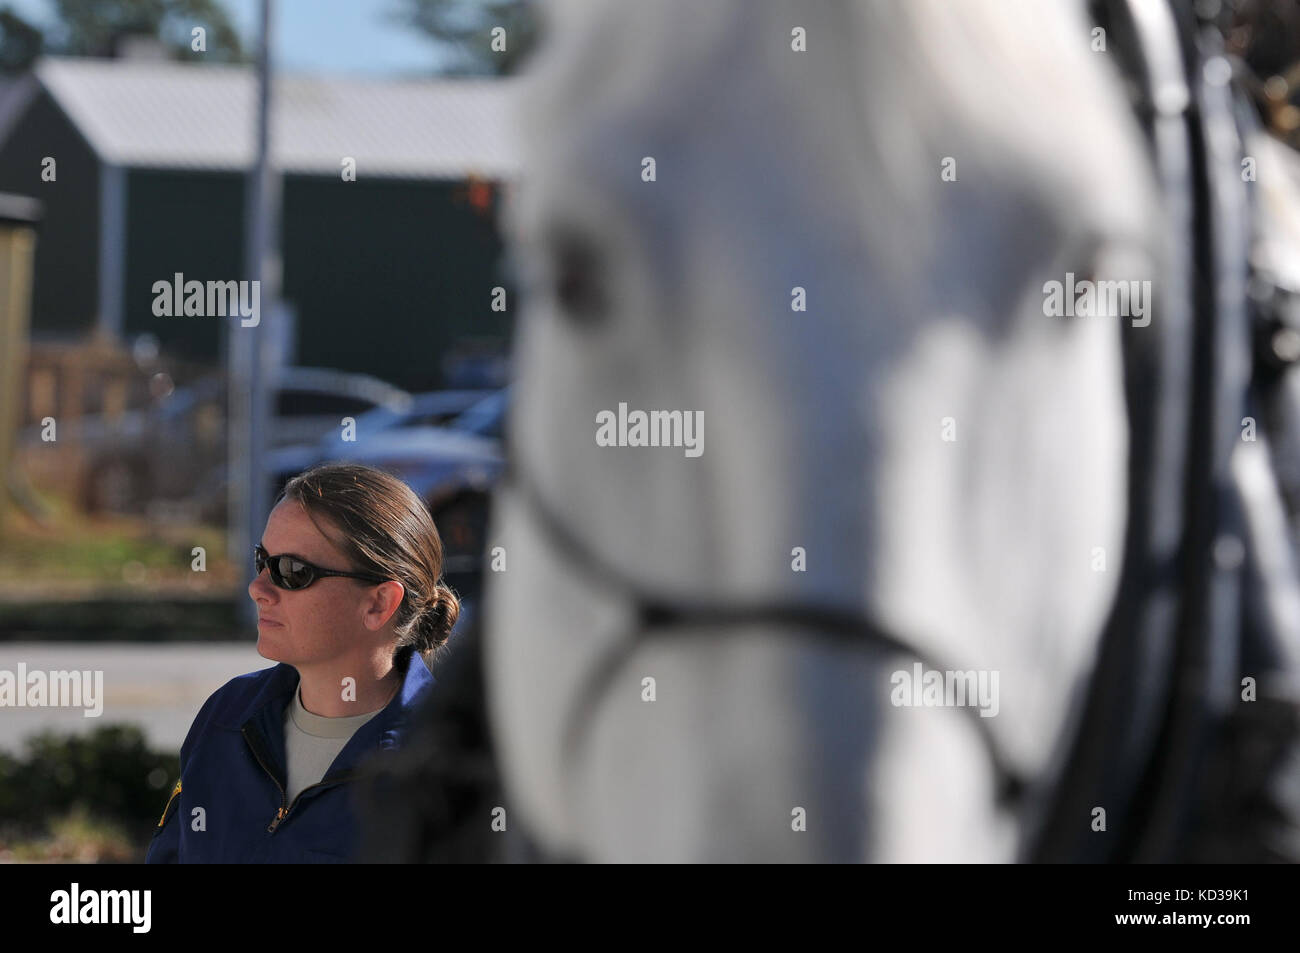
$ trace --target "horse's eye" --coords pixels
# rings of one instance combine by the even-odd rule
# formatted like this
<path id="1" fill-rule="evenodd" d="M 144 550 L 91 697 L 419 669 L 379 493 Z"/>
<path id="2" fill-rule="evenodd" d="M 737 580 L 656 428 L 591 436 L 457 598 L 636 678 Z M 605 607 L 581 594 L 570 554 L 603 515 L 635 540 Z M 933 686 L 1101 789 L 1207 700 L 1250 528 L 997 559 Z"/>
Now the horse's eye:
<path id="1" fill-rule="evenodd" d="M 554 269 L 552 290 L 561 312 L 576 323 L 587 326 L 599 323 L 607 316 L 609 303 L 603 280 L 604 276 L 599 254 L 590 242 L 577 236 L 559 236 L 552 244 Z"/>

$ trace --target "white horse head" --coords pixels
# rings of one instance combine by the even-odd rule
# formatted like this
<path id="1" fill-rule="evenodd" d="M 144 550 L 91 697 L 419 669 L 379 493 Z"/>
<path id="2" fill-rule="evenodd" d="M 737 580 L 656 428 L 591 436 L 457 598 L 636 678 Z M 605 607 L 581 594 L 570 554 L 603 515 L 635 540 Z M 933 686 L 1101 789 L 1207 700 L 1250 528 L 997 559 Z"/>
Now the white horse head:
<path id="1" fill-rule="evenodd" d="M 525 169 L 508 211 L 529 294 L 520 327 L 510 437 L 520 485 L 498 495 L 491 544 L 504 547 L 504 571 L 490 574 L 486 624 L 491 709 L 512 802 L 545 848 L 594 860 L 1013 859 L 1024 845 L 1068 744 L 1118 578 L 1125 521 L 1127 438 L 1118 316 L 1064 317 L 1046 313 L 1045 282 L 1153 276 L 1154 181 L 1113 64 L 1093 49 L 1081 2 L 908 0 L 806 5 L 748 0 L 635 4 L 582 0 L 555 10 L 524 108 Z M 860 616 L 913 651 L 868 638 L 823 639 L 816 613 L 688 617 L 665 629 L 640 616 L 631 590 L 671 606 L 796 606 Z M 983 676 L 985 693 L 959 711 L 908 682 L 920 659 Z M 634 444 L 637 411 L 681 411 L 650 421 L 660 446 L 608 446 L 610 435 Z M 1000 801 L 993 749 L 1027 786 L 1022 800 Z"/>

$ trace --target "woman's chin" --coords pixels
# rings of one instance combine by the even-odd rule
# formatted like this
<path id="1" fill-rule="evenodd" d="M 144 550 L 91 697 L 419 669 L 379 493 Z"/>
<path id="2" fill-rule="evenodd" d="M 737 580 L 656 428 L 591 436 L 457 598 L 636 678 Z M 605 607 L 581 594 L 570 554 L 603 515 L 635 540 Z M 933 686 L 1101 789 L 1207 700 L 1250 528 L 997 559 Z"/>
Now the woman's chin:
<path id="1" fill-rule="evenodd" d="M 257 650 L 260 655 L 268 660 L 280 662 L 284 661 L 283 654 L 283 648 L 274 637 L 268 637 L 267 632 L 259 632 L 257 644 Z"/>

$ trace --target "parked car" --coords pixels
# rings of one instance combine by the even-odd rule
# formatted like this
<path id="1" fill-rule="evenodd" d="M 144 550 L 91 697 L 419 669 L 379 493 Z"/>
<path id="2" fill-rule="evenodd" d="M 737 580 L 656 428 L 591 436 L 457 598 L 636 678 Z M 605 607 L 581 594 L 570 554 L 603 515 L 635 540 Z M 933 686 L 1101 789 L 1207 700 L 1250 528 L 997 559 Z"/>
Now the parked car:
<path id="1" fill-rule="evenodd" d="M 192 500 L 202 505 L 201 515 L 217 519 L 225 504 L 212 499 L 223 483 L 227 445 L 227 394 L 225 374 L 213 374 L 163 396 L 151 408 L 129 411 L 113 423 L 96 416 L 75 421 L 75 442 L 86 451 L 88 461 L 81 479 L 83 505 L 88 511 L 137 512 L 153 501 Z M 372 376 L 321 368 L 288 367 L 280 370 L 271 384 L 272 417 L 267 430 L 271 448 L 319 441 L 338 432 L 343 417 L 381 413 L 397 419 L 409 414 L 415 402 L 410 394 Z M 447 408 L 448 415 L 472 402 L 468 395 Z M 39 429 L 31 427 L 26 439 L 39 439 Z"/>
<path id="2" fill-rule="evenodd" d="M 391 430 L 446 425 L 453 422 L 469 408 L 494 392 L 479 390 L 442 390 L 415 395 L 405 410 L 396 410 L 388 406 L 377 407 L 355 418 L 354 440 L 345 440 L 343 430 L 338 424 L 317 442 L 297 444 L 273 449 L 269 455 L 267 470 L 276 475 L 298 473 L 319 462 L 346 455 L 355 442 L 364 442 L 377 435 Z M 277 480 L 277 487 L 282 485 L 286 476 Z"/>
<path id="3" fill-rule="evenodd" d="M 373 411 L 382 410 L 395 415 L 408 414 L 414 402 L 411 394 L 372 376 L 321 368 L 288 367 L 281 369 L 274 384 L 273 421 L 270 430 L 270 446 L 279 447 L 318 441 L 339 430 L 342 419 L 348 416 L 356 418 Z"/>
<path id="4" fill-rule="evenodd" d="M 501 443 L 495 439 L 446 427 L 419 427 L 385 431 L 355 443 L 345 443 L 328 460 L 355 462 L 387 470 L 402 479 L 427 501 L 431 502 L 465 486 L 488 491 L 504 465 Z M 290 477 L 304 470 L 288 454 L 272 458 L 281 464 L 288 463 L 288 468 L 272 471 L 273 488 L 277 494 Z"/>
<path id="5" fill-rule="evenodd" d="M 188 497 L 210 468 L 226 457 L 224 383 L 213 376 L 173 391 L 148 408 L 127 412 L 114 423 L 94 416 L 77 422 L 74 441 L 86 452 L 88 461 L 81 479 L 81 503 L 87 512 L 140 512 L 150 501 L 175 501 Z"/>
<path id="6" fill-rule="evenodd" d="M 499 440 L 504 440 L 504 427 L 509 404 L 509 388 L 503 388 L 475 402 L 462 413 L 449 422 L 448 426 L 453 429 Z"/>

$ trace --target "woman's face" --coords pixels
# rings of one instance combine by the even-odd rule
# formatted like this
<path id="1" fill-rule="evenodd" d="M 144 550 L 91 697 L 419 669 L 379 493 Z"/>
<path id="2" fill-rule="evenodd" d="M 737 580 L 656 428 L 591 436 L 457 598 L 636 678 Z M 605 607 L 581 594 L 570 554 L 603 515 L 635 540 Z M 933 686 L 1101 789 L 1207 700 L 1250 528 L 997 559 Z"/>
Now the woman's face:
<path id="1" fill-rule="evenodd" d="M 344 577 L 320 577 L 305 589 L 294 591 L 281 590 L 270 581 L 269 569 L 265 569 L 250 583 L 248 591 L 258 608 L 258 651 L 264 658 L 293 665 L 325 663 L 354 655 L 376 637 L 364 624 L 364 608 L 370 588 L 364 582 Z M 338 547 L 321 532 L 295 500 L 284 500 L 271 511 L 260 544 L 271 555 L 292 554 L 323 569 L 355 571 Z M 328 522 L 317 516 L 317 522 L 329 533 L 337 532 Z"/>

